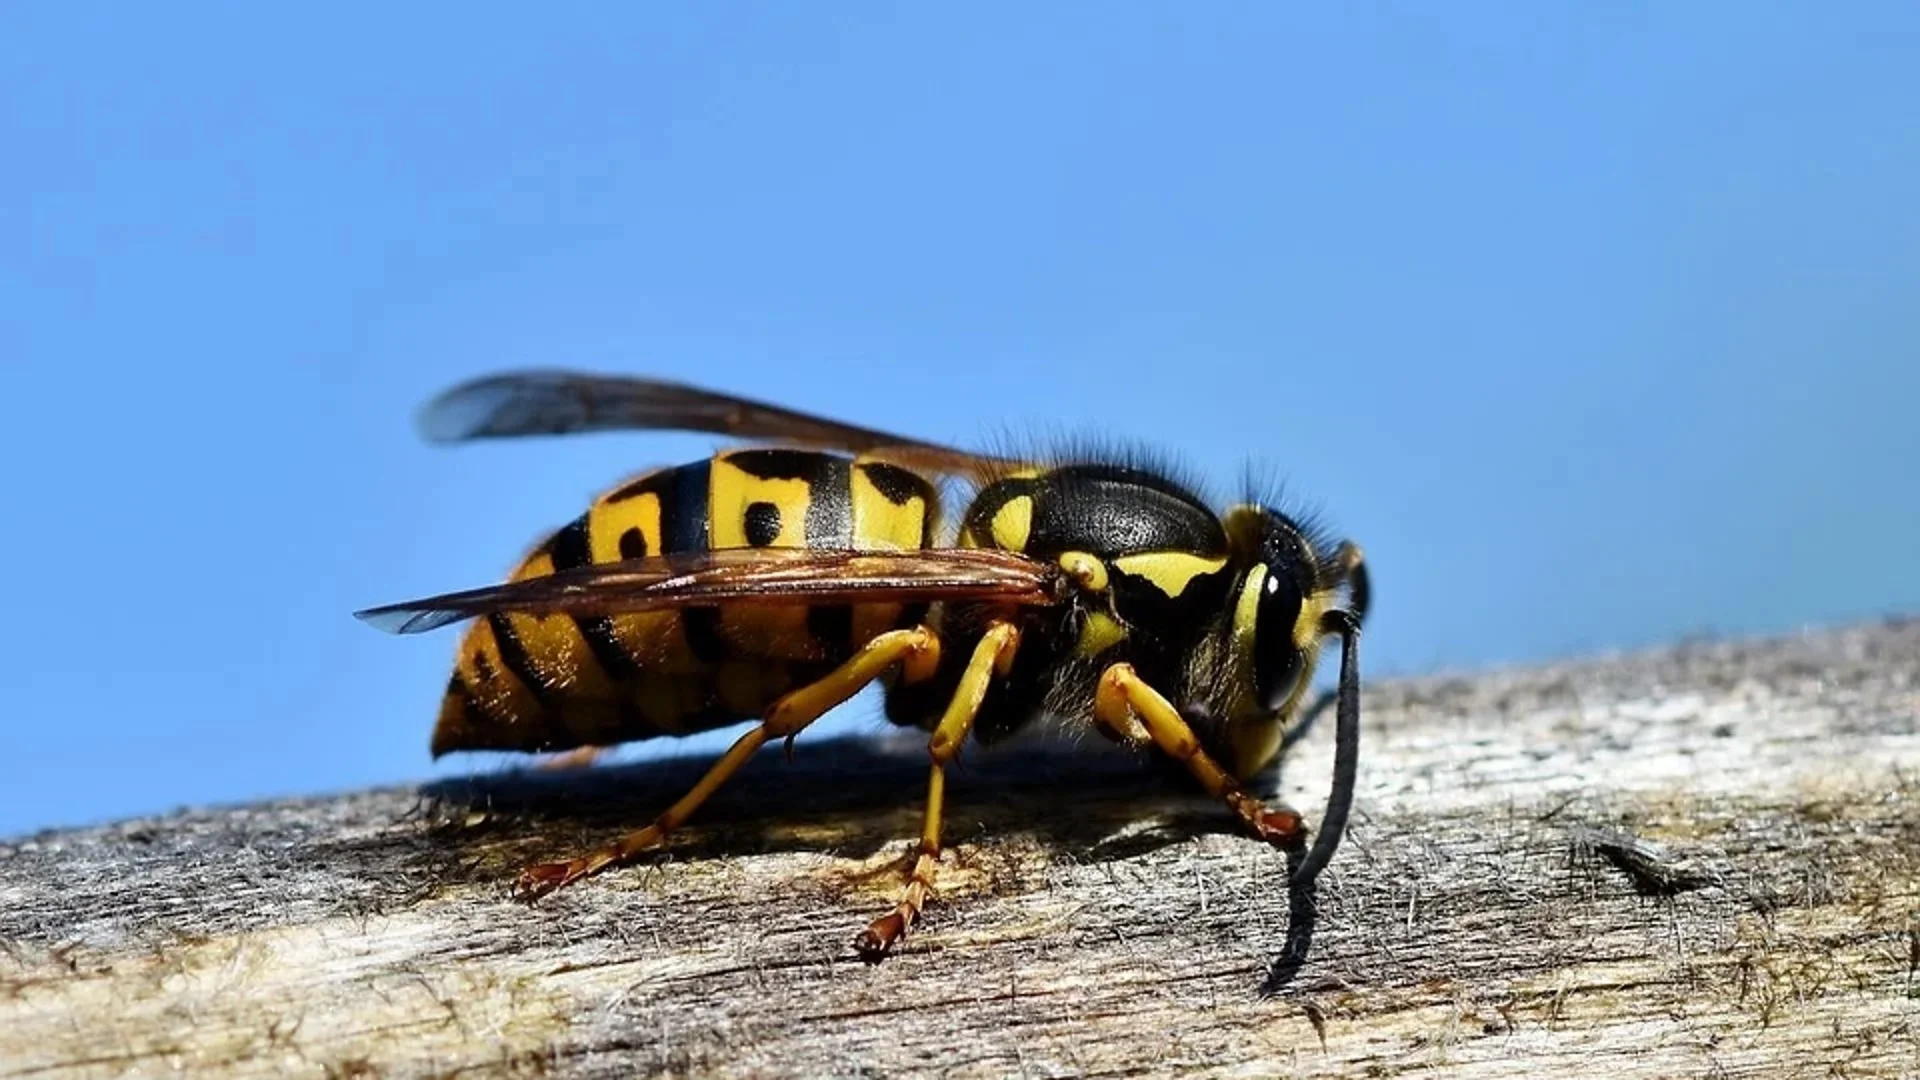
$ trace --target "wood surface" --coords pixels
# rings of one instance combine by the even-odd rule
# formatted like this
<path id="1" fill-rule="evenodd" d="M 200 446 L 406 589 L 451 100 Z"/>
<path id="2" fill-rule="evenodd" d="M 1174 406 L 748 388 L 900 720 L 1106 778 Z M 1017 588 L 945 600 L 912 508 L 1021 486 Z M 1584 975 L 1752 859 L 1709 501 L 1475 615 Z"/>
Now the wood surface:
<path id="1" fill-rule="evenodd" d="M 1720 642 L 1510 671 L 1367 682 L 1359 799 L 1350 836 L 1312 898 L 1288 894 L 1283 855 L 1231 831 L 1225 813 L 1098 741 L 970 751 L 954 783 L 943 895 L 899 951 L 876 966 L 854 956 L 852 935 L 890 903 L 920 817 L 925 751 L 908 740 L 800 741 L 791 764 L 769 749 L 665 851 L 527 905 L 510 898 L 516 869 L 641 824 L 695 777 L 705 758 L 556 773 L 495 772 L 439 785 L 191 811 L 0 842 L 0 1077 L 1063 1076 L 1863 1077 L 1920 1075 L 1920 622 L 1886 622 L 1764 641 Z M 1330 761 L 1330 723 L 1293 749 L 1280 779 L 1286 799 L 1317 820 Z"/>

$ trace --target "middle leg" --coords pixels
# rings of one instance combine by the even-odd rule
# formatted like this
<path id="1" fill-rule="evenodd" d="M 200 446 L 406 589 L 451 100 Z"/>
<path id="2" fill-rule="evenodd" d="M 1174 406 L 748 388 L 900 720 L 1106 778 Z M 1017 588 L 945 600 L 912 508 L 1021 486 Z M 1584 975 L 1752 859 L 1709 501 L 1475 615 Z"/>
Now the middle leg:
<path id="1" fill-rule="evenodd" d="M 1004 677 L 1009 672 L 1019 641 L 1018 629 L 1011 623 L 994 622 L 983 634 L 929 743 L 931 765 L 922 839 L 902 898 L 892 911 L 875 920 L 856 938 L 855 947 L 869 960 L 877 959 L 907 932 L 931 893 L 941 846 L 945 767 L 955 757 L 970 732 L 994 674 Z"/>

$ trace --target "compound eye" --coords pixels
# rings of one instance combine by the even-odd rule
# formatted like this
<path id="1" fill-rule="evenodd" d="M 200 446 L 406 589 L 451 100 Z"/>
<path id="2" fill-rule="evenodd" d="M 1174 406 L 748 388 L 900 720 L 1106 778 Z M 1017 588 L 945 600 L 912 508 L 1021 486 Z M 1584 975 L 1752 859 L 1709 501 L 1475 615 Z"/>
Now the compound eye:
<path id="1" fill-rule="evenodd" d="M 1277 710 L 1293 692 L 1303 667 L 1304 658 L 1294 639 L 1294 633 L 1303 605 L 1303 598 L 1289 576 L 1269 569 L 1261 585 L 1255 622 L 1253 649 L 1253 672 L 1257 699 L 1268 710 Z"/>

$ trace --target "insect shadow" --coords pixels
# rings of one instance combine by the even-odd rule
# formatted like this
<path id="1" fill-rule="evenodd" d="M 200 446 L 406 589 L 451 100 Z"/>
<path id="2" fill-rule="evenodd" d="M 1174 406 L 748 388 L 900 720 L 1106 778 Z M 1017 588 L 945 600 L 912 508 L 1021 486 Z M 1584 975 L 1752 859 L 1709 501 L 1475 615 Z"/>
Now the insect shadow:
<path id="1" fill-rule="evenodd" d="M 1033 738 L 995 747 L 972 746 L 948 772 L 948 846 L 1018 836 L 1082 863 L 1137 858 L 1202 835 L 1234 832 L 1232 820 L 1157 758 Z M 845 736 L 799 744 L 789 762 L 777 746 L 761 751 L 657 852 L 640 855 L 634 865 L 798 850 L 865 860 L 919 836 L 929 771 L 924 738 Z M 519 769 L 477 773 L 427 784 L 420 789 L 432 826 L 425 837 L 440 855 L 464 856 L 455 877 L 476 883 L 510 878 L 526 862 L 568 856 L 642 826 L 692 786 L 712 763 L 713 755 L 690 756 L 562 770 Z"/>
<path id="2" fill-rule="evenodd" d="M 432 880 L 434 889 L 463 885 L 506 889 L 525 864 L 588 850 L 647 822 L 694 784 L 715 759 L 711 754 L 560 770 L 524 768 L 477 772 L 418 787 L 420 811 L 407 826 L 347 842 L 397 872 L 390 879 Z M 1063 860 L 1100 864 L 1139 858 L 1204 835 L 1236 833 L 1232 820 L 1163 757 L 1030 737 L 997 747 L 970 747 L 948 774 L 948 846 L 1015 840 L 1037 845 Z M 759 753 L 667 843 L 636 858 L 630 867 L 780 852 L 808 852 L 866 861 L 893 844 L 904 867 L 908 843 L 919 835 L 927 783 L 925 737 L 905 734 L 877 737 L 852 735 L 801 743 L 789 761 L 777 746 Z M 1316 899 L 1311 888 L 1289 887 L 1286 939 L 1261 991 L 1280 994 L 1307 963 L 1317 921 Z M 1288 853 L 1289 873 L 1301 855 Z"/>

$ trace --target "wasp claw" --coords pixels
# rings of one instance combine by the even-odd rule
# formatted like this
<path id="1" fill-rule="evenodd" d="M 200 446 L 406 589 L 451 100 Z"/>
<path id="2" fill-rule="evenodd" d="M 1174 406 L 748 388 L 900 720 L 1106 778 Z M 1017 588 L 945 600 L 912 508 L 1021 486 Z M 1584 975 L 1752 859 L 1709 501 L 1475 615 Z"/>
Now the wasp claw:
<path id="1" fill-rule="evenodd" d="M 878 919 L 855 938 L 855 947 L 867 962 L 874 963 L 881 959 L 906 930 L 906 920 L 902 913 L 896 911 Z"/>

